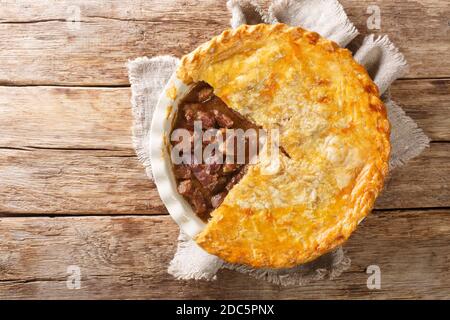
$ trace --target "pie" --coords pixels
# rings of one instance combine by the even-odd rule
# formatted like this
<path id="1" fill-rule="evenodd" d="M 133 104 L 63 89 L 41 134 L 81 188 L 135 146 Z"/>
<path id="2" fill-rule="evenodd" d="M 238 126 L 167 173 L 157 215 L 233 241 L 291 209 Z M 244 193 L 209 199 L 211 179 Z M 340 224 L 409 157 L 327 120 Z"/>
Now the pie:
<path id="1" fill-rule="evenodd" d="M 218 129 L 233 127 L 258 127 L 270 132 L 278 131 L 280 151 L 276 160 L 277 166 L 268 168 L 274 162 L 265 160 L 267 153 L 260 151 L 259 161 L 253 164 L 245 163 L 225 174 L 221 166 L 216 173 L 208 165 L 200 166 L 174 167 L 179 192 L 186 197 L 194 209 L 208 224 L 194 239 L 204 249 L 228 262 L 266 268 L 287 268 L 308 262 L 333 249 L 347 240 L 358 224 L 371 210 L 387 175 L 390 149 L 389 136 L 390 127 L 378 89 L 362 66 L 354 61 L 351 52 L 320 36 L 316 33 L 282 24 L 269 25 L 260 24 L 253 26 L 244 25 L 234 30 L 227 30 L 182 58 L 177 75 L 183 82 L 193 86 L 192 96 L 184 99 L 180 106 L 175 127 L 183 127 L 183 120 L 190 116 Z M 202 182 L 204 173 L 216 175 L 212 184 Z M 204 203 L 195 203 L 200 198 Z"/>

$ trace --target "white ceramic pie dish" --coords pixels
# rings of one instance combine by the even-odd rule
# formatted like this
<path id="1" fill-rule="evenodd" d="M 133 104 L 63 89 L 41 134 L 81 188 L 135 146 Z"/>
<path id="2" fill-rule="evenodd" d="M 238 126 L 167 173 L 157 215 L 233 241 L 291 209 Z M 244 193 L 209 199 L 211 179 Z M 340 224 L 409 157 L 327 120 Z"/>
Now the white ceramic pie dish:
<path id="1" fill-rule="evenodd" d="M 205 223 L 196 215 L 187 201 L 178 193 L 176 181 L 172 168 L 172 163 L 170 157 L 169 143 L 173 120 L 176 114 L 180 100 L 184 97 L 191 87 L 182 82 L 177 76 L 175 71 L 162 92 L 154 111 L 153 115 L 149 140 L 151 153 L 151 164 L 154 181 L 160 196 L 170 215 L 185 233 L 192 238 L 205 228 Z M 174 100 L 171 96 L 175 96 Z"/>

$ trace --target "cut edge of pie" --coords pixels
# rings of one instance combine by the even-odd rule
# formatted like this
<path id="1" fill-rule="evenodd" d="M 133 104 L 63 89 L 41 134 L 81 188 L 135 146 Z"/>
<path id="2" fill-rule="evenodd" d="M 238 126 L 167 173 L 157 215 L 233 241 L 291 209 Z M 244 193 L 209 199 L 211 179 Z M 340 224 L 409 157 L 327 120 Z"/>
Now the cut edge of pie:
<path id="1" fill-rule="evenodd" d="M 379 97 L 379 91 L 364 68 L 353 59 L 351 52 L 313 32 L 281 24 L 269 25 L 262 24 L 251 26 L 245 25 L 233 30 L 227 30 L 182 58 L 177 75 L 186 84 L 203 81 L 212 86 L 215 94 L 231 108 L 255 123 L 269 130 L 276 128 L 281 131 L 281 143 L 290 156 L 281 154 L 279 171 L 272 177 L 263 174 L 261 165 L 251 165 L 246 174 L 228 194 L 222 204 L 212 212 L 212 217 L 203 231 L 194 239 L 202 248 L 228 262 L 266 268 L 287 268 L 308 262 L 335 248 L 347 240 L 358 224 L 371 210 L 387 175 L 390 149 L 389 136 L 390 130 L 385 107 Z"/>

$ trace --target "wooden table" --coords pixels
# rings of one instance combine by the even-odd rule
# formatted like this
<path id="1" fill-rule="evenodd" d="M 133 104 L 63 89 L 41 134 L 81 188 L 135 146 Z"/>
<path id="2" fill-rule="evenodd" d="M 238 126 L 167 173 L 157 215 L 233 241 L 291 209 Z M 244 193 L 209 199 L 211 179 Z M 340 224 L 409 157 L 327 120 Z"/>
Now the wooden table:
<path id="1" fill-rule="evenodd" d="M 367 34 L 368 5 L 377 4 L 381 10 L 381 29 L 369 31 L 389 35 L 405 54 L 411 67 L 407 77 L 396 81 L 392 88 L 392 96 L 432 139 L 431 147 L 421 155 L 393 173 L 374 210 L 344 247 L 353 262 L 351 268 L 337 279 L 318 282 L 302 287 L 279 287 L 232 271 L 221 271 L 216 282 L 175 281 L 166 271 L 175 249 L 178 228 L 167 214 L 153 183 L 148 180 L 134 153 L 131 142 L 130 90 L 125 65 L 128 59 L 146 55 L 170 54 L 181 56 L 227 27 L 230 16 L 223 1 L 172 0 L 60 1 L 2 0 L 0 15 L 0 298 L 89 298 L 236 298 L 276 299 L 331 298 L 450 298 L 450 6 L 448 0 L 392 1 L 387 0 L 341 1 L 362 34 Z M 370 264 L 381 267 L 381 290 L 368 290 L 366 269 Z M 74 273 L 67 266 L 79 266 L 82 288 L 67 287 L 67 279 Z M 71 22 L 79 12 L 80 22 Z"/>

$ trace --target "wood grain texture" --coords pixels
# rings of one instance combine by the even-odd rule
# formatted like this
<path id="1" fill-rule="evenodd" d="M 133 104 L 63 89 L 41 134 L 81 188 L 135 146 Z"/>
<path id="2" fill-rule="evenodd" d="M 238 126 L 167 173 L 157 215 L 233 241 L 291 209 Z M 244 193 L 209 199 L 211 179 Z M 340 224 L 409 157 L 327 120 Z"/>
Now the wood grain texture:
<path id="1" fill-rule="evenodd" d="M 112 298 L 189 298 L 294 299 L 366 298 L 370 299 L 393 298 L 450 298 L 449 258 L 450 254 L 450 210 L 431 211 L 393 212 L 377 212 L 368 217 L 344 247 L 352 261 L 351 268 L 334 281 L 326 280 L 313 283 L 307 286 L 284 288 L 231 271 L 220 271 L 216 282 L 175 281 L 166 271 L 175 249 L 174 245 L 178 232 L 176 225 L 167 217 L 75 217 L 55 218 L 46 221 L 41 218 L 0 218 L 0 298 L 61 298 L 66 299 L 83 298 L 87 299 Z M 378 265 L 381 270 L 381 290 L 368 290 L 366 284 L 367 279 L 366 268 L 370 265 Z M 81 271 L 81 290 L 69 290 L 66 286 L 68 265 L 78 265 Z"/>
<path id="2" fill-rule="evenodd" d="M 434 80 L 408 80 L 396 81 L 390 88 L 392 99 L 398 103 L 403 108 L 407 115 L 416 121 L 420 128 L 422 128 L 429 138 L 435 141 L 450 141 L 450 79 L 436 79 Z"/>
<path id="3" fill-rule="evenodd" d="M 138 161 L 133 152 L 128 152 L 93 150 L 50 150 L 40 149 L 16 150 L 2 149 L 0 153 L 0 213 L 7 214 L 119 214 L 154 213 L 166 212 L 153 183 L 148 179 L 142 166 Z"/>
<path id="4" fill-rule="evenodd" d="M 123 85 L 128 83 L 125 67 L 126 60 L 142 56 L 170 54 L 180 57 L 228 27 L 230 15 L 226 10 L 225 1 L 210 0 L 204 1 L 166 1 L 162 0 L 148 1 L 58 1 L 49 6 L 46 2 L 5 0 L 0 13 L 0 50 L 3 54 L 0 69 L 0 83 L 9 84 Z M 346 0 L 342 3 L 362 34 L 388 34 L 405 55 L 412 67 L 407 77 L 450 77 L 450 52 L 448 48 L 449 33 L 448 19 L 450 9 L 446 1 L 421 0 L 415 1 L 367 0 L 363 1 Z M 381 30 L 367 30 L 367 21 L 370 15 L 367 11 L 369 5 L 378 5 L 381 13 Z M 71 23 L 77 10 L 81 11 L 79 23 Z M 261 1 L 264 6 L 268 6 L 269 1 Z M 439 56 L 439 63 L 434 62 Z"/>
<path id="5" fill-rule="evenodd" d="M 131 92 L 130 88 L 77 88 L 55 87 L 0 87 L 0 109 L 1 115 L 0 124 L 0 147 L 13 147 L 20 148 L 27 147 L 87 149 L 132 150 L 131 127 L 132 123 L 131 106 L 130 98 Z"/>
<path id="6" fill-rule="evenodd" d="M 148 180 L 142 166 L 131 151 L 81 150 L 64 150 L 32 149 L 20 150 L 0 149 L 0 211 L 3 215 L 12 214 L 142 214 L 168 213 L 160 199 L 154 184 Z M 376 203 L 377 209 L 441 207 L 450 207 L 450 190 L 449 186 L 450 168 L 450 144 L 436 143 L 418 157 L 410 161 L 407 165 L 393 172 L 386 184 L 386 188 Z"/>
<path id="7" fill-rule="evenodd" d="M 436 143 L 426 150 L 419 156 L 409 161 L 405 166 L 395 169 L 387 179 L 383 192 L 377 200 L 375 207 L 379 209 L 384 208 L 415 208 L 438 207 L 450 207 L 450 144 L 446 143 Z"/>

